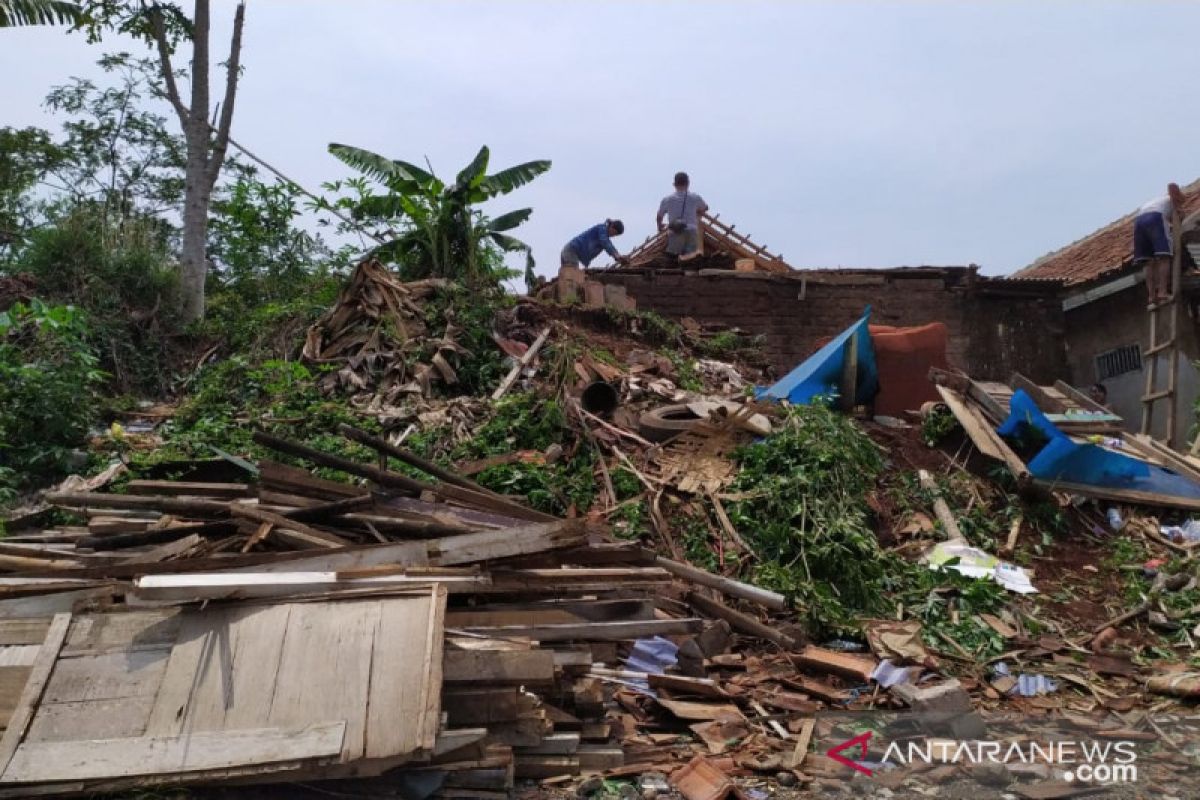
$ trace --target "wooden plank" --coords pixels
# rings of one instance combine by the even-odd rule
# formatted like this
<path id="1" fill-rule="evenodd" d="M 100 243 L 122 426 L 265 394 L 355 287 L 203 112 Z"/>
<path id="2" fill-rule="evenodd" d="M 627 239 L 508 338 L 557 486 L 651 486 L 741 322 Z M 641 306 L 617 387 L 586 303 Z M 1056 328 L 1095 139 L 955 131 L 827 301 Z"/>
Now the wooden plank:
<path id="1" fill-rule="evenodd" d="M 313 759 L 335 756 L 341 749 L 346 723 L 339 721 L 288 729 L 275 728 L 193 733 L 184 736 L 127 738 L 58 742 L 28 743 L 20 748 L 2 777 L 0 783 L 30 783 L 95 780 L 134 776 L 197 773 L 244 766 Z"/>
<path id="2" fill-rule="evenodd" d="M 793 662 L 799 667 L 825 673 L 830 673 L 862 683 L 867 683 L 876 665 L 874 659 L 847 653 L 832 651 L 810 645 L 800 653 L 792 656 Z"/>
<path id="3" fill-rule="evenodd" d="M 509 685 L 514 684 L 545 684 L 554 681 L 555 667 L 552 653 L 545 650 L 507 651 L 468 651 L 446 650 L 443 659 L 443 680 L 448 683 L 473 683 Z"/>
<path id="4" fill-rule="evenodd" d="M 1049 393 L 1042 387 L 1018 372 L 1014 372 L 1010 377 L 1009 384 L 1014 390 L 1022 389 L 1033 399 L 1043 413 L 1064 413 L 1068 410 L 1066 404 Z"/>
<path id="5" fill-rule="evenodd" d="M 319 530 L 293 519 L 241 503 L 232 503 L 229 509 L 234 516 L 253 520 L 260 523 L 269 523 L 275 526 L 276 530 L 275 536 L 295 546 L 304 547 L 337 547 L 350 545 L 349 541 L 335 534 Z"/>
<path id="6" fill-rule="evenodd" d="M 292 605 L 279 663 L 268 719 L 271 725 L 293 726 L 315 718 L 339 718 L 347 721 L 341 754 L 343 761 L 362 758 L 365 748 L 372 650 L 380 619 L 380 607 L 377 601 L 340 604 L 321 603 Z"/>
<path id="7" fill-rule="evenodd" d="M 427 541 L 429 564 L 447 566 L 529 554 L 581 545 L 585 543 L 587 538 L 585 525 L 579 519 L 547 523 L 540 523 L 513 528 L 458 535 Z"/>
<path id="8" fill-rule="evenodd" d="M 518 690 L 516 686 L 502 687 L 470 688 L 446 688 L 442 695 L 442 705 L 450 723 L 455 726 L 488 725 L 515 721 L 519 714 L 517 698 Z"/>
<path id="9" fill-rule="evenodd" d="M 1019 484 L 1026 483 L 1031 477 L 1026 465 L 1008 446 L 995 430 L 979 408 L 948 387 L 937 385 L 938 392 L 980 452 L 1005 463 Z"/>
<path id="10" fill-rule="evenodd" d="M 113 596 L 113 590 L 111 586 L 68 591 L 60 591 L 48 594 L 0 600 L 0 617 L 40 617 L 72 612 L 77 605 L 82 605 L 89 601 L 107 600 Z"/>
<path id="11" fill-rule="evenodd" d="M 195 482 L 134 479 L 127 484 L 127 490 L 130 494 L 141 495 L 190 496 L 230 499 L 249 496 L 252 492 L 247 484 L 235 483 Z"/>
<path id="12" fill-rule="evenodd" d="M 0 740 L 0 783 L 8 773 L 13 758 L 35 712 L 70 627 L 71 617 L 69 613 L 56 614 L 49 627 L 37 658 L 33 665 L 20 697 Z"/>
<path id="13" fill-rule="evenodd" d="M 136 697 L 146 695 L 153 697 L 157 693 L 170 653 L 170 647 L 163 646 L 154 649 L 117 651 L 98 654 L 69 657 L 61 655 L 43 693 L 41 703 L 43 707 L 48 704 Z"/>
<path id="14" fill-rule="evenodd" d="M 176 575 L 148 575 L 134 580 L 134 596 L 143 601 L 183 601 L 269 598 L 360 590 L 393 590 L 403 592 L 440 583 L 461 584 L 463 591 L 470 591 L 488 582 L 487 575 L 444 575 L 423 571 L 418 568 L 411 574 L 402 573 L 358 578 L 342 578 L 339 572 L 276 572 L 264 573 L 244 572 L 214 573 L 195 573 Z"/>
<path id="15" fill-rule="evenodd" d="M 1120 490 L 1090 485 L 1056 481 L 1035 480 L 1034 484 L 1047 490 L 1134 504 L 1138 504 L 1194 510 L 1200 510 L 1200 499 L 1166 495 L 1134 490 Z"/>
<path id="16" fill-rule="evenodd" d="M 44 704 L 40 707 L 30 727 L 25 744 L 47 742 L 66 742 L 90 739 L 109 739 L 139 737 L 144 734 L 146 723 L 154 703 L 153 695 Z"/>
<path id="17" fill-rule="evenodd" d="M 734 630 L 769 641 L 786 650 L 793 649 L 797 646 L 796 640 L 751 617 L 695 592 L 688 592 L 687 602 L 701 612 L 711 616 L 726 620 Z"/>
<path id="18" fill-rule="evenodd" d="M 491 396 L 491 400 L 498 400 L 510 389 L 522 372 L 536 356 L 550 335 L 552 328 L 548 326 L 544 329 L 503 379 Z"/>
<path id="19" fill-rule="evenodd" d="M 182 556 L 205 542 L 204 538 L 196 534 L 192 534 L 183 538 L 152 547 L 148 550 L 130 556 L 122 561 L 123 564 L 132 564 L 153 563 L 173 560 Z"/>
<path id="20" fill-rule="evenodd" d="M 423 610 L 415 598 L 405 603 L 383 603 L 371 661 L 369 706 L 367 710 L 366 758 L 379 758 L 434 749 L 439 727 L 443 653 L 443 620 L 445 612 L 445 590 L 436 588 L 424 599 L 428 607 Z"/>
<path id="21" fill-rule="evenodd" d="M 305 469 L 264 459 L 258 461 L 260 473 L 259 477 L 261 485 L 280 488 L 298 495 L 326 500 L 336 500 L 360 495 L 365 491 L 362 487 L 347 483 L 319 478 Z"/>
<path id="22" fill-rule="evenodd" d="M 313 555 L 289 554 L 255 554 L 251 564 L 222 571 L 235 572 L 318 572 L 352 570 L 384 565 L 412 567 L 421 567 L 429 564 L 425 542 L 417 541 L 363 546 L 324 551 Z M 207 569 L 221 569 L 220 561 L 212 561 Z"/>
<path id="23" fill-rule="evenodd" d="M 39 645 L 44 641 L 52 620 L 49 616 L 42 618 L 12 619 L 0 620 L 0 645 Z"/>
<path id="24" fill-rule="evenodd" d="M 611 641 L 628 640 L 651 636 L 667 636 L 699 633 L 703 627 L 703 620 L 696 618 L 658 620 L 567 624 L 523 625 L 467 628 L 469 631 L 499 638 L 514 636 L 527 637 L 540 641 L 561 641 L 584 640 Z"/>
<path id="25" fill-rule="evenodd" d="M 727 595 L 750 601 L 771 609 L 782 610 L 787 609 L 787 598 L 783 595 L 751 585 L 713 574 L 690 565 L 675 561 L 662 557 L 657 557 L 656 564 L 677 576 L 694 583 L 716 589 Z"/>
<path id="26" fill-rule="evenodd" d="M 18 705 L 32 668 L 31 666 L 5 666 L 0 668 L 0 727 L 6 728 L 11 717 Z"/>

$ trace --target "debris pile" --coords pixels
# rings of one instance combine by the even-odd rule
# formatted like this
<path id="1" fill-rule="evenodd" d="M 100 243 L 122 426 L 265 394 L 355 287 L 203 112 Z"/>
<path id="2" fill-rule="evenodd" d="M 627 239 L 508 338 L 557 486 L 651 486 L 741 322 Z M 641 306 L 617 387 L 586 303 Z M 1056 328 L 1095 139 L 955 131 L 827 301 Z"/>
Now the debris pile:
<path id="1" fill-rule="evenodd" d="M 1200 694 L 1192 653 L 1200 630 L 1194 531 L 1182 496 L 1046 479 L 1046 450 L 1090 446 L 1184 473 L 1191 460 L 1119 432 L 1120 419 L 1086 404 L 1069 386 L 1039 387 L 1017 375 L 1008 387 L 937 370 L 932 379 L 948 413 L 867 419 L 858 394 L 871 386 L 850 363 L 870 363 L 869 331 L 836 339 L 790 381 L 819 395 L 840 391 L 850 418 L 823 405 L 799 407 L 750 399 L 762 373 L 704 352 L 702 330 L 686 321 L 651 344 L 649 317 L 524 302 L 497 315 L 490 337 L 497 349 L 487 392 L 455 396 L 466 355 L 453 334 L 432 334 L 428 303 L 439 283 L 403 284 L 371 261 L 356 269 L 338 303 L 308 334 L 305 359 L 332 367 L 319 378 L 326 392 L 350 394 L 365 426 L 341 424 L 303 442 L 284 427 L 254 431 L 253 452 L 109 471 L 62 485 L 45 496 L 46 507 L 11 524 L 0 550 L 0 718 L 0 797 L 98 792 L 147 787 L 370 779 L 366 792 L 414 797 L 507 797 L 525 781 L 602 798 L 620 781 L 644 796 L 756 797 L 763 791 L 918 792 L 955 781 L 1007 788 L 1024 797 L 1067 797 L 1078 791 L 1062 764 L 911 763 L 886 756 L 887 743 L 923 736 L 946 742 L 1029 742 L 1035 722 L 1051 734 L 1159 745 L 1139 763 L 1153 788 L 1186 780 L 1191 756 L 1168 748 L 1196 738 L 1178 702 Z M 503 424 L 561 428 L 567 435 L 534 443 Z M 569 471 L 571 487 L 528 483 L 554 469 Z M 1015 415 L 1039 430 L 1000 429 Z"/>

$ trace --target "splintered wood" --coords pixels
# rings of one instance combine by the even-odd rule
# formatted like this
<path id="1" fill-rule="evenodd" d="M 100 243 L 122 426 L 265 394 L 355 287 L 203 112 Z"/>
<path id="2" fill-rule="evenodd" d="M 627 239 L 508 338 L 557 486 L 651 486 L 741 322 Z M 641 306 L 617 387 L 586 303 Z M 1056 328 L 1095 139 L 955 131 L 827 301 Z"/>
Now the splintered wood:
<path id="1" fill-rule="evenodd" d="M 358 429 L 343 426 L 340 433 L 381 453 L 379 466 L 358 463 L 276 437 L 256 434 L 265 447 L 358 477 L 359 483 L 339 482 L 275 460 L 231 467 L 228 480 L 135 480 L 129 494 L 62 490 L 49 500 L 88 518 L 88 525 L 20 532 L 0 549 L 0 689 L 0 797 L 103 792 L 181 784 L 264 783 L 371 777 L 396 769 L 443 772 L 444 796 L 504 796 L 518 777 L 550 778 L 637 769 L 658 758 L 684 764 L 694 753 L 647 743 L 613 711 L 637 706 L 630 681 L 685 718 L 710 719 L 737 712 L 736 696 L 706 674 L 706 659 L 726 655 L 736 632 L 793 650 L 800 643 L 762 621 L 749 607 L 786 611 L 785 597 L 657 555 L 633 542 L 614 541 L 602 524 L 549 517 Z M 646 673 L 634 650 L 644 642 L 678 642 L 678 658 Z M 699 588 L 743 605 L 741 610 L 687 590 Z M 392 458 L 425 477 L 390 470 Z M 763 702 L 785 690 L 773 684 Z M 699 448 L 724 449 L 705 438 Z"/>

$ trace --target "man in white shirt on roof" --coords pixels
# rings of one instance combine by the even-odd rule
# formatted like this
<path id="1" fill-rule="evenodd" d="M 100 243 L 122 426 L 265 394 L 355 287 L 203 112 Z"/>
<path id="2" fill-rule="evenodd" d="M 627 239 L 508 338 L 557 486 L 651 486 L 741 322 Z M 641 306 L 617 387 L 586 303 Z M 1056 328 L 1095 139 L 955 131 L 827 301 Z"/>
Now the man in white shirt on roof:
<path id="1" fill-rule="evenodd" d="M 660 204 L 656 219 L 657 230 L 667 232 L 667 241 L 666 252 L 677 257 L 696 252 L 699 248 L 699 218 L 708 210 L 708 206 L 700 196 L 689 191 L 690 180 L 686 172 L 677 172 L 674 179 L 675 192 L 663 198 Z M 669 221 L 665 224 L 664 217 Z"/>
<path id="2" fill-rule="evenodd" d="M 1175 212 L 1182 214 L 1185 197 L 1177 184 L 1170 182 L 1166 195 L 1148 202 L 1136 211 L 1133 229 L 1133 242 L 1134 264 L 1145 264 L 1145 281 L 1151 306 L 1167 302 L 1171 295 L 1171 271 L 1172 243 L 1170 225 Z"/>

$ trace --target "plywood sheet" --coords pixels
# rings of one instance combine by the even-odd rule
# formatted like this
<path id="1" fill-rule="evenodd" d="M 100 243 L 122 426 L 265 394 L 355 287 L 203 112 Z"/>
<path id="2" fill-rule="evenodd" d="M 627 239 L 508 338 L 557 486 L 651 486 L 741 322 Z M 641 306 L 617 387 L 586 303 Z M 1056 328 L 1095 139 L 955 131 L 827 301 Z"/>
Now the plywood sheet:
<path id="1" fill-rule="evenodd" d="M 259 729 L 169 737 L 142 737 L 25 744 L 18 750 L 0 783 L 22 783 L 96 780 L 145 775 L 170 775 L 333 756 L 340 750 L 344 723 L 337 722 L 314 725 L 299 729 Z"/>

